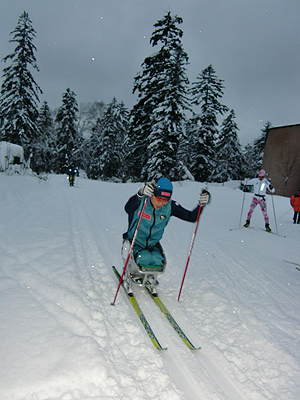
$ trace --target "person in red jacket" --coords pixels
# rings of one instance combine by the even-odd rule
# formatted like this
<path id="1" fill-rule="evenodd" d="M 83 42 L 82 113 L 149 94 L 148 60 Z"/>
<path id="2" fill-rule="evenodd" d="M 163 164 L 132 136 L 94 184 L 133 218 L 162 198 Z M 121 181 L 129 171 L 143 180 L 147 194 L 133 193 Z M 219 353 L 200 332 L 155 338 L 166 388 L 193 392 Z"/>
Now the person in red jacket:
<path id="1" fill-rule="evenodd" d="M 291 197 L 290 202 L 294 210 L 294 214 L 293 218 L 294 224 L 300 224 L 300 189 L 299 189 L 297 194 L 295 194 Z"/>

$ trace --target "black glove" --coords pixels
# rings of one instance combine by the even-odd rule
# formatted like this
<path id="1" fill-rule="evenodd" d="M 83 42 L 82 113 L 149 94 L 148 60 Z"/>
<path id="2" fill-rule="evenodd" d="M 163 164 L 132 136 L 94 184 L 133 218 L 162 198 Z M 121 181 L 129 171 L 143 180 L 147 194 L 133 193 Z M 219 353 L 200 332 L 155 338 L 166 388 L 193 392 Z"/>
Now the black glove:
<path id="1" fill-rule="evenodd" d="M 210 201 L 211 196 L 209 192 L 206 190 L 202 188 L 199 196 L 198 203 L 198 204 L 202 206 L 209 203 Z"/>

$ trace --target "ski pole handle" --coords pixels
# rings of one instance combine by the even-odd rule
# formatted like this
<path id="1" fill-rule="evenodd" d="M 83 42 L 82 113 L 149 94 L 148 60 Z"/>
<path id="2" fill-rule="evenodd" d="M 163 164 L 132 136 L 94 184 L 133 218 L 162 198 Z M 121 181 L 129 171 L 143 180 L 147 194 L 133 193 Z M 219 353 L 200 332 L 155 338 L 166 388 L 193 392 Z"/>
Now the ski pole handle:
<path id="1" fill-rule="evenodd" d="M 148 197 L 145 197 L 144 205 L 143 206 L 139 220 L 135 231 L 133 237 L 129 251 L 127 257 L 123 270 L 119 283 L 114 299 L 111 305 L 115 305 L 115 302 L 121 285 L 129 260 L 132 249 L 138 232 L 141 222 L 144 212 L 148 199 Z"/>
<path id="2" fill-rule="evenodd" d="M 177 301 L 178 300 L 179 302 L 181 294 L 187 270 L 189 264 L 190 258 L 192 251 L 197 231 L 200 214 L 202 207 L 202 205 L 200 204 L 198 212 L 194 230 L 190 247 L 187 260 L 185 269 L 181 285 L 178 297 Z"/>

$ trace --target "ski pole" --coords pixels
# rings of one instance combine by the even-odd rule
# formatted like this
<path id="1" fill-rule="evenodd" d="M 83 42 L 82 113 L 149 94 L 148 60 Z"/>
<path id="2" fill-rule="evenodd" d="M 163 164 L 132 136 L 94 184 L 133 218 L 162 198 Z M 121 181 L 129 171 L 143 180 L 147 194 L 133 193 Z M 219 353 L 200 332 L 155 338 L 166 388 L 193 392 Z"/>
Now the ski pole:
<path id="1" fill-rule="evenodd" d="M 273 195 L 271 195 L 273 208 L 274 213 L 274 217 L 276 229 L 276 233 L 278 236 L 278 230 L 276 217 L 275 210 Z"/>
<path id="2" fill-rule="evenodd" d="M 244 207 L 245 195 L 247 183 L 247 178 L 245 181 L 244 187 L 244 191 L 242 205 L 241 211 L 239 225 L 239 229 L 241 226 L 241 222 L 243 210 Z"/>
<path id="3" fill-rule="evenodd" d="M 293 209 L 291 207 L 288 211 L 278 218 L 278 220 L 279 220 L 287 214 Z"/>
<path id="4" fill-rule="evenodd" d="M 115 303 L 120 287 L 126 270 L 129 260 L 134 243 L 139 229 L 144 212 L 145 208 L 147 203 L 148 197 L 145 197 L 145 199 L 141 213 L 137 226 L 135 230 L 131 244 L 127 257 L 123 270 L 119 283 L 114 299 L 114 300 L 111 304 L 111 305 L 115 305 Z"/>
<path id="5" fill-rule="evenodd" d="M 202 209 L 202 205 L 200 204 L 198 212 L 194 230 L 190 247 L 187 260 L 183 277 L 179 293 L 178 298 L 178 302 L 180 299 L 180 298 L 184 282 L 187 271 L 188 266 L 194 243 L 198 226 L 199 219 L 201 210 Z"/>

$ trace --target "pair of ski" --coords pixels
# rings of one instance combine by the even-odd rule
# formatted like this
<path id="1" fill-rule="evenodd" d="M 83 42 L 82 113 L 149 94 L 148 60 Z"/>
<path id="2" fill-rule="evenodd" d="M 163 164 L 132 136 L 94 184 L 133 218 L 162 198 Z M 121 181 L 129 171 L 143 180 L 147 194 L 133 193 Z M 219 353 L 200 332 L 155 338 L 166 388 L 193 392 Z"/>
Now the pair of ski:
<path id="1" fill-rule="evenodd" d="M 121 286 L 126 294 L 129 301 L 145 329 L 150 339 L 155 347 L 159 350 L 166 350 L 167 348 L 162 346 L 159 342 L 149 323 L 146 318 L 137 301 L 133 294 L 134 293 L 128 293 L 122 282 Z M 145 287 L 147 291 L 156 304 L 170 323 L 179 336 L 188 347 L 192 350 L 197 350 L 201 347 L 195 347 L 185 334 L 176 321 L 170 313 L 157 294 L 154 295 L 147 287 Z M 120 281 L 121 277 L 117 269 L 113 266 L 113 270 L 118 280 Z"/>
<path id="2" fill-rule="evenodd" d="M 278 236 L 286 238 L 284 237 L 286 236 L 282 236 L 277 233 L 274 233 L 276 232 L 265 230 L 267 229 L 259 228 L 262 230 L 268 233 Z M 230 228 L 230 232 L 231 231 L 242 229 L 244 228 L 249 229 L 256 229 L 253 227 L 248 227 L 240 226 L 242 227 L 234 228 Z"/>

